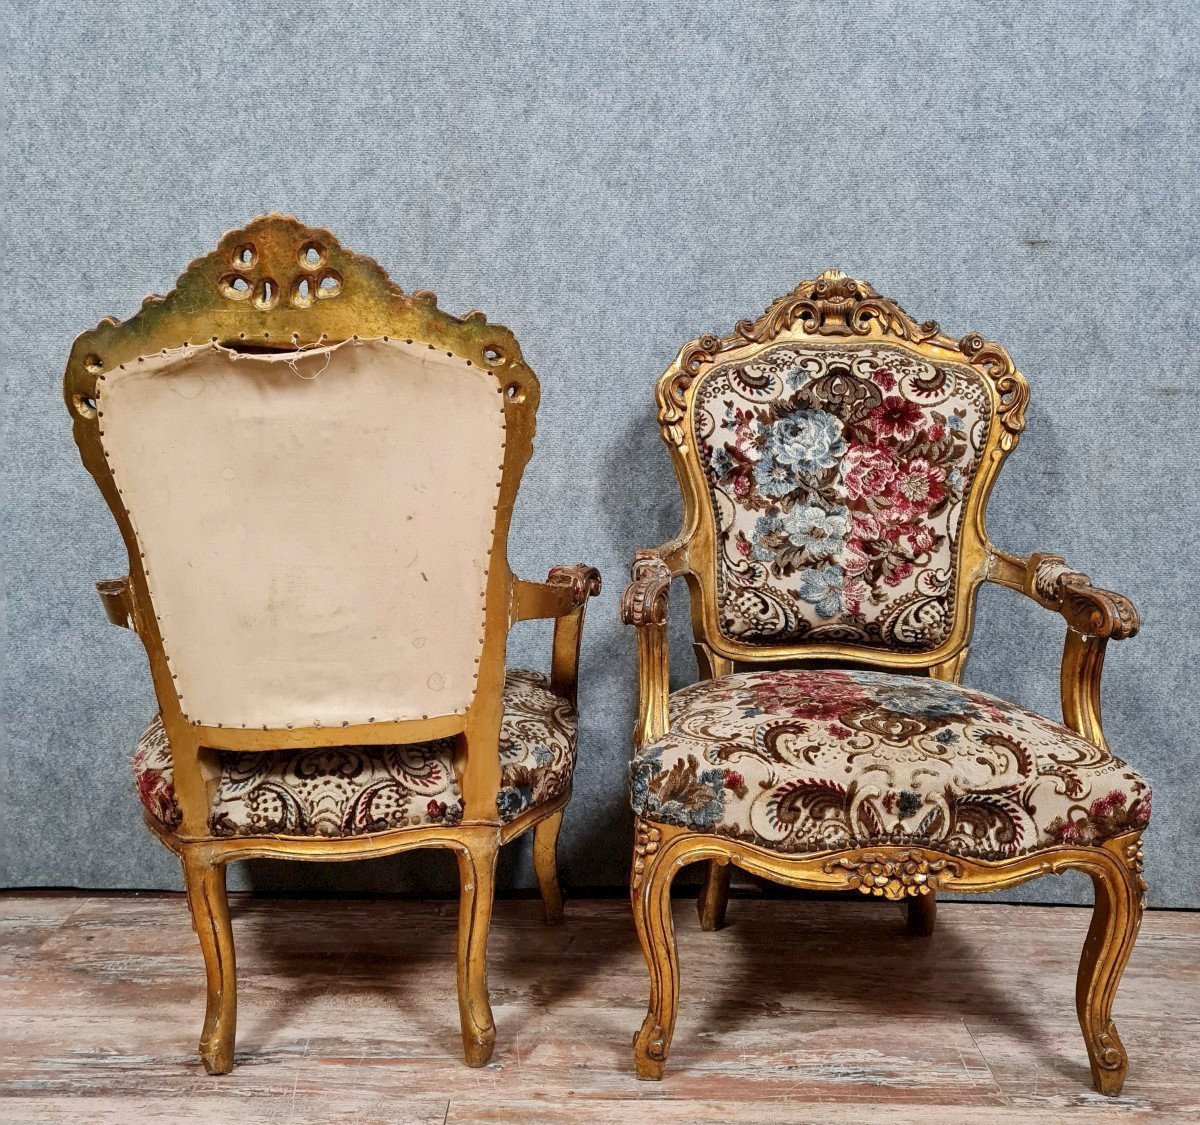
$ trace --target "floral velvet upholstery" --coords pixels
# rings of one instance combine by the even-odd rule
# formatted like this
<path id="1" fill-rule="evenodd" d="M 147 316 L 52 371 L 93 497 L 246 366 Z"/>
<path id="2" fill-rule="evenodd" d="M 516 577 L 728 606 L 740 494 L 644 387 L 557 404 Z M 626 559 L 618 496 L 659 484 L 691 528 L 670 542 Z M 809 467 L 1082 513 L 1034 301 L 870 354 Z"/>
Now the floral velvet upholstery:
<path id="1" fill-rule="evenodd" d="M 784 344 L 767 349 L 748 362 L 715 366 L 703 379 L 695 398 L 696 441 L 712 497 L 717 533 L 719 626 L 725 635 L 749 644 L 836 642 L 911 651 L 932 650 L 949 634 L 953 620 L 958 536 L 965 503 L 991 420 L 991 400 L 981 373 L 965 364 L 936 364 L 894 345 L 877 343 Z"/>
<path id="2" fill-rule="evenodd" d="M 410 826 L 456 823 L 462 816 L 461 794 L 452 767 L 453 740 L 446 739 L 428 743 L 382 747 L 344 747 L 260 753 L 222 752 L 221 777 L 208 821 L 213 835 L 351 836 Z M 502 786 L 497 803 L 501 821 L 510 821 L 526 809 L 562 795 L 571 785 L 575 757 L 577 720 L 574 705 L 552 691 L 546 677 L 530 671 L 510 670 L 506 673 L 500 747 Z M 157 717 L 140 737 L 133 761 L 139 796 L 149 815 L 167 828 L 177 828 L 182 817 L 173 788 L 172 762 L 162 722 Z"/>
<path id="3" fill-rule="evenodd" d="M 632 806 L 639 817 L 733 837 L 778 851 L 802 852 L 887 843 L 927 845 L 968 856 L 1000 859 L 1054 844 L 1090 844 L 1147 824 L 1152 796 L 1146 783 L 1123 762 L 1057 723 L 982 693 L 937 680 L 862 670 L 744 672 L 698 683 L 671 695 L 669 734 L 636 754 L 632 766 Z"/>

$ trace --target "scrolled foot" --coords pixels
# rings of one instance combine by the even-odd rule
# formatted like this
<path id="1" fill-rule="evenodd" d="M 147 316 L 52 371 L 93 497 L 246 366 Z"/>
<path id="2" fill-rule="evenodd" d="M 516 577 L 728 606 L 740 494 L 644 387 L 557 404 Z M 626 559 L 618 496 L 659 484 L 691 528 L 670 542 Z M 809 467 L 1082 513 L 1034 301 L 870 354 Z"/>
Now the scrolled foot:
<path id="1" fill-rule="evenodd" d="M 1107 1029 L 1094 1041 L 1087 1044 L 1094 1088 L 1104 1096 L 1114 1097 L 1121 1093 L 1128 1068 L 1127 1054 L 1113 1023 L 1109 1022 Z"/>
<path id="2" fill-rule="evenodd" d="M 636 1075 L 639 1080 L 661 1080 L 665 1066 L 666 1054 L 665 1030 L 657 1024 L 653 1015 L 648 1013 L 633 1041 Z"/>

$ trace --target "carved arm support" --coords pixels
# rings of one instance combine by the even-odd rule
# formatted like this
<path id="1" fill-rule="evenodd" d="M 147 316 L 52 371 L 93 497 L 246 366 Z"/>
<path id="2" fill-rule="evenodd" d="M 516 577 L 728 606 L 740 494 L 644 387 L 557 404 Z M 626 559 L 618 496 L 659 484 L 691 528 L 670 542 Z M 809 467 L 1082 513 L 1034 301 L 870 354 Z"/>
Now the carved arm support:
<path id="1" fill-rule="evenodd" d="M 134 612 L 133 591 L 128 576 L 116 579 L 109 579 L 96 582 L 96 589 L 104 608 L 107 617 L 112 624 L 137 631 L 136 620 Z"/>
<path id="2" fill-rule="evenodd" d="M 987 579 L 1019 592 L 1063 617 L 1068 627 L 1059 675 L 1064 724 L 1099 746 L 1107 748 L 1101 724 L 1100 683 L 1107 641 L 1133 637 L 1139 629 L 1139 617 L 1133 604 L 1123 595 L 1094 587 L 1088 575 L 1072 570 L 1061 556 L 1038 552 L 1024 559 L 992 549 Z"/>
<path id="3" fill-rule="evenodd" d="M 601 579 L 598 569 L 581 564 L 553 567 L 545 583 L 536 583 L 514 578 L 511 620 L 555 619 L 551 665 L 551 686 L 558 693 L 576 703 L 579 653 L 587 601 L 601 592 Z"/>
<path id="4" fill-rule="evenodd" d="M 667 631 L 669 587 L 672 579 L 684 573 L 686 564 L 675 544 L 669 544 L 664 547 L 637 551 L 631 570 L 631 582 L 623 594 L 621 611 L 623 621 L 637 630 L 638 692 L 638 711 L 634 734 L 635 745 L 639 748 L 662 737 L 669 730 L 669 655 Z"/>

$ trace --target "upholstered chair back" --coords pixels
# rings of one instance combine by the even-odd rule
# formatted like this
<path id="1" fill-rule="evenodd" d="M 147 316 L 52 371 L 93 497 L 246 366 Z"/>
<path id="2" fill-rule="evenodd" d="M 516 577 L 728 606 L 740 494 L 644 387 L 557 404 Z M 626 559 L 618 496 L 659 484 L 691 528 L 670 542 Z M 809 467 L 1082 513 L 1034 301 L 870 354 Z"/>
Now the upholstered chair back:
<path id="1" fill-rule="evenodd" d="M 495 377 L 465 360 L 422 344 L 376 339 L 296 352 L 245 354 L 217 345 L 180 348 L 124 365 L 101 381 L 96 399 L 105 456 L 135 531 L 160 632 L 185 717 L 206 726 L 248 727 L 333 726 L 461 713 L 472 701 L 483 641 L 485 591 L 500 485 L 505 429 L 503 397 Z"/>
<path id="2" fill-rule="evenodd" d="M 718 540 L 717 582 L 721 630 L 729 636 L 754 644 L 834 641 L 889 648 L 932 649 L 945 639 L 953 622 L 957 539 L 992 413 L 984 376 L 964 363 L 937 363 L 887 342 L 788 343 L 768 347 L 744 361 L 713 366 L 695 394 L 695 436 L 711 496 Z"/>
<path id="3" fill-rule="evenodd" d="M 952 341 L 931 322 L 920 324 L 865 283 L 831 271 L 780 298 L 756 321 L 742 321 L 728 337 L 704 336 L 684 347 L 659 384 L 659 418 L 683 485 L 687 514 L 681 537 L 658 555 L 693 581 L 696 640 L 713 659 L 751 662 L 837 658 L 932 667 L 960 656 L 969 637 L 974 594 L 987 566 L 983 510 L 996 472 L 1023 425 L 1027 389 L 1004 350 L 973 335 Z"/>

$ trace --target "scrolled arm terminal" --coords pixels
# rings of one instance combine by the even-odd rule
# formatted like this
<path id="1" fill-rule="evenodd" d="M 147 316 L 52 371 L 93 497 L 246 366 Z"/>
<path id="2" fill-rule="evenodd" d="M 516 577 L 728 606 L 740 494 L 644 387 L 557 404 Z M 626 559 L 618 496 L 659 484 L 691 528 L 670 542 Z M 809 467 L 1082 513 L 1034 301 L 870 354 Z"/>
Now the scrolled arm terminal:
<path id="1" fill-rule="evenodd" d="M 1083 635 L 1117 640 L 1131 638 L 1139 631 L 1139 616 L 1131 601 L 1121 594 L 1095 587 L 1088 575 L 1073 570 L 1062 556 L 1045 553 L 1034 553 L 1027 562 L 1025 592 L 1042 604 L 1058 612 L 1072 629 Z"/>
<path id="2" fill-rule="evenodd" d="M 637 551 L 631 571 L 632 580 L 623 594 L 621 612 L 624 623 L 639 628 L 652 625 L 663 626 L 667 623 L 669 590 L 673 576 L 672 571 L 657 553 L 652 551 Z"/>
<path id="3" fill-rule="evenodd" d="M 596 596 L 601 592 L 601 574 L 596 568 L 581 563 L 568 566 L 557 566 L 550 569 L 547 579 L 547 585 L 569 587 L 571 592 L 571 609 L 577 608 L 585 604 L 588 598 Z"/>

